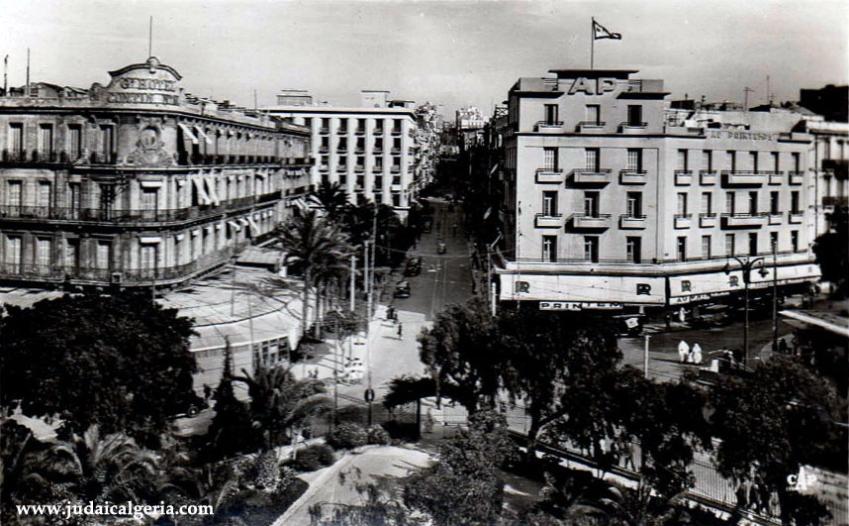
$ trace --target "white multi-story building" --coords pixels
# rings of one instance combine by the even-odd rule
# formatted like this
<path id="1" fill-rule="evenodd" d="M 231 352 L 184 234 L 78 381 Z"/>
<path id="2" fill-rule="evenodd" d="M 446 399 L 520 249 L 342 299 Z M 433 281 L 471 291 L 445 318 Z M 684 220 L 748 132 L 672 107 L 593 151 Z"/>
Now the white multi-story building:
<path id="1" fill-rule="evenodd" d="M 352 202 L 362 203 L 369 201 L 392 206 L 401 213 L 407 210 L 418 188 L 415 179 L 416 121 L 413 101 L 389 100 L 389 92 L 372 90 L 361 91 L 361 107 L 340 107 L 314 103 L 311 94 L 302 90 L 283 90 L 277 97 L 277 105 L 264 109 L 270 114 L 290 118 L 295 123 L 310 127 L 312 134 L 312 154 L 316 160 L 311 173 L 311 183 L 316 186 L 323 182 L 338 183 L 347 191 Z"/>

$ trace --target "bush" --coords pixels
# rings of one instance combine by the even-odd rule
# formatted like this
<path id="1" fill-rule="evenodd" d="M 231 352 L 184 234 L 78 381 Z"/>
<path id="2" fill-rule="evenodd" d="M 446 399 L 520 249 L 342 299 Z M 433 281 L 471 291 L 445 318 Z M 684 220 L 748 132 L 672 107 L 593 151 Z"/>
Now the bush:
<path id="1" fill-rule="evenodd" d="M 345 406 L 338 409 L 336 418 L 339 423 L 355 423 L 361 425 L 365 422 L 367 422 L 368 417 L 367 415 L 368 409 L 365 407 L 354 405 L 348 405 L 350 406 Z"/>
<path id="2" fill-rule="evenodd" d="M 365 445 L 368 441 L 368 434 L 362 426 L 352 423 L 341 423 L 330 433 L 326 437 L 327 443 L 335 449 L 350 449 Z"/>
<path id="3" fill-rule="evenodd" d="M 387 445 L 391 443 L 391 438 L 388 432 L 382 427 L 378 425 L 370 427 L 367 431 L 367 444 L 383 445 Z"/>
<path id="4" fill-rule="evenodd" d="M 420 439 L 420 435 L 416 423 L 404 423 L 392 420 L 382 424 L 383 429 L 387 432 L 392 439 L 414 442 Z"/>
<path id="5" fill-rule="evenodd" d="M 302 472 L 314 471 L 330 465 L 334 463 L 336 459 L 332 448 L 323 444 L 314 444 L 297 451 L 295 459 L 287 462 L 287 465 L 296 470 Z"/>

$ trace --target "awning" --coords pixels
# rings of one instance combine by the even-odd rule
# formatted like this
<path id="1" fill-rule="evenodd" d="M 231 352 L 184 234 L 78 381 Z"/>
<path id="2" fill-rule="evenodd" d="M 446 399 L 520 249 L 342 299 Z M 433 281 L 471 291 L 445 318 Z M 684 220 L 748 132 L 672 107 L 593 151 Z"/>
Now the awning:
<path id="1" fill-rule="evenodd" d="M 139 243 L 144 244 L 156 244 L 161 242 L 161 237 L 157 236 L 143 236 L 139 237 Z"/>
<path id="2" fill-rule="evenodd" d="M 195 125 L 195 130 L 200 134 L 198 135 L 202 136 L 207 144 L 213 144 L 213 142 L 200 126 Z"/>
<path id="3" fill-rule="evenodd" d="M 163 181 L 159 180 L 158 181 L 146 180 L 141 180 L 140 179 L 139 184 L 141 188 L 161 188 L 163 185 Z"/>
<path id="4" fill-rule="evenodd" d="M 177 241 L 181 241 L 184 239 L 185 235 L 181 233 L 182 234 L 179 234 L 175 235 L 175 240 Z"/>
<path id="5" fill-rule="evenodd" d="M 241 231 L 242 227 L 237 223 L 233 221 L 227 221 L 227 223 L 231 228 L 232 229 L 237 232 Z"/>
<path id="6" fill-rule="evenodd" d="M 209 194 L 211 200 L 214 205 L 219 205 L 221 201 L 218 195 L 214 176 L 205 176 L 204 179 L 208 188 Z"/>
<path id="7" fill-rule="evenodd" d="M 244 226 L 248 226 L 249 224 L 248 219 L 243 217 L 237 219 L 238 223 Z"/>
<path id="8" fill-rule="evenodd" d="M 252 232 L 254 236 L 258 236 L 260 233 L 259 227 L 258 226 L 253 218 L 249 216 L 247 220 L 251 228 Z"/>
<path id="9" fill-rule="evenodd" d="M 192 132 L 191 128 L 182 123 L 178 123 L 178 125 L 185 135 L 190 139 L 193 144 L 198 144 L 199 141 L 196 135 Z"/>
<path id="10" fill-rule="evenodd" d="M 193 176 L 192 181 L 197 192 L 202 205 L 206 205 L 211 204 L 212 201 L 206 191 L 204 187 L 204 181 L 201 176 Z"/>

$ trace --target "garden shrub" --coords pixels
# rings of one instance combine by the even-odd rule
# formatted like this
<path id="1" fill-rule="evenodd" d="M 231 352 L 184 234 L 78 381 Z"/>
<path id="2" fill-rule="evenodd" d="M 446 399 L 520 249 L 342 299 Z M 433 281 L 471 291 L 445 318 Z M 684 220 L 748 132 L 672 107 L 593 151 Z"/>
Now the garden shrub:
<path id="1" fill-rule="evenodd" d="M 287 465 L 296 470 L 302 472 L 314 471 L 330 465 L 335 462 L 335 456 L 332 448 L 324 444 L 315 444 L 298 450 L 294 459 L 290 460 Z"/>
<path id="2" fill-rule="evenodd" d="M 327 443 L 335 449 L 351 449 L 365 445 L 368 441 L 368 435 L 366 431 L 361 425 L 352 423 L 341 423 L 330 433 L 326 437 Z"/>
<path id="3" fill-rule="evenodd" d="M 390 444 L 391 440 L 390 434 L 382 427 L 378 425 L 375 425 L 367 429 L 367 444 L 386 445 Z"/>

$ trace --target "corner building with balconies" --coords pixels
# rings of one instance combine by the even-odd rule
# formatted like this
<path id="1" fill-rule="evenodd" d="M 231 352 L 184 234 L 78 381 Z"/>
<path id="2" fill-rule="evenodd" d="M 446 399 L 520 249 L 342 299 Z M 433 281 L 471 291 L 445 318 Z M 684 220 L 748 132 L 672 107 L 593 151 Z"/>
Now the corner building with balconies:
<path id="1" fill-rule="evenodd" d="M 745 278 L 733 257 L 764 257 L 751 276 L 751 289 L 772 286 L 774 266 L 779 287 L 805 287 L 820 276 L 812 251 L 814 219 L 811 165 L 812 136 L 799 131 L 799 115 L 732 111 L 694 111 L 671 109 L 662 81 L 634 79 L 632 70 L 553 70 L 548 78 L 522 78 L 510 89 L 504 143 L 505 244 L 498 273 L 501 301 L 538 301 L 542 309 L 567 310 L 689 306 L 742 292 Z"/>
<path id="2" fill-rule="evenodd" d="M 311 154 L 316 161 L 311 170 L 311 184 L 316 185 L 326 182 L 339 184 L 347 193 L 351 202 L 361 204 L 368 201 L 391 206 L 402 215 L 406 213 L 420 186 L 420 182 L 415 180 L 416 140 L 416 120 L 413 101 L 389 100 L 387 91 L 373 90 L 361 91 L 361 107 L 339 107 L 314 103 L 311 95 L 303 90 L 284 90 L 277 97 L 278 105 L 264 109 L 271 114 L 285 117 L 311 129 Z"/>
<path id="3" fill-rule="evenodd" d="M 40 285 L 70 284 L 74 285 L 171 286 L 225 265 L 241 248 L 268 237 L 309 185 L 309 129 L 222 103 L 199 99 L 182 92 L 179 72 L 153 58 L 111 72 L 109 85 L 95 84 L 88 90 L 37 83 L 0 100 L 0 271 L 0 281 Z"/>

